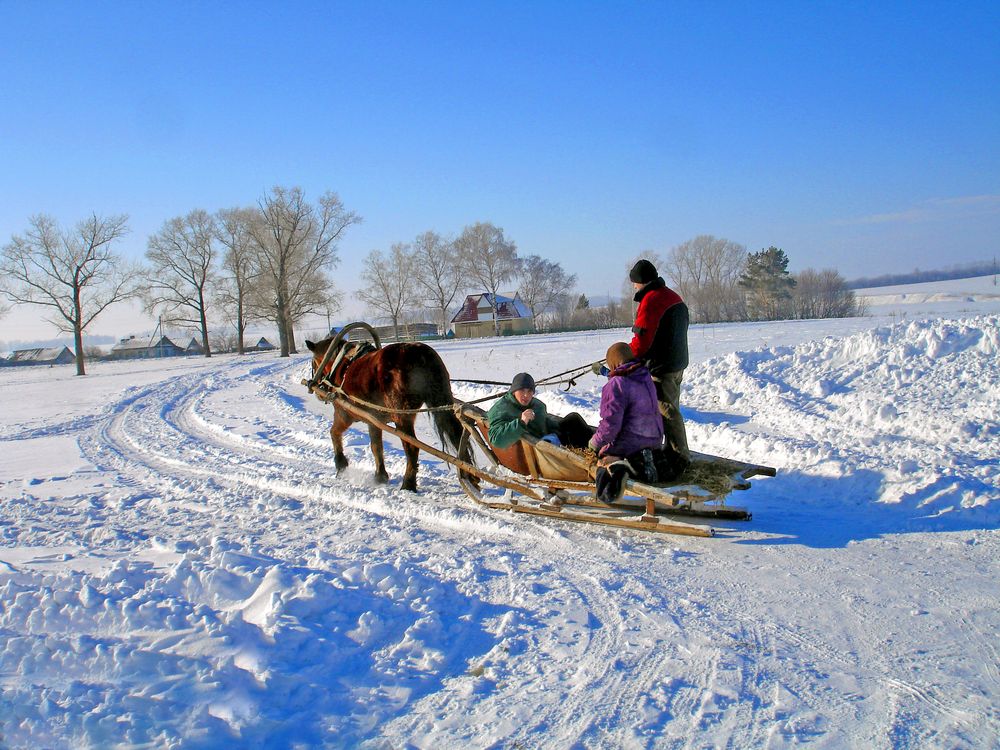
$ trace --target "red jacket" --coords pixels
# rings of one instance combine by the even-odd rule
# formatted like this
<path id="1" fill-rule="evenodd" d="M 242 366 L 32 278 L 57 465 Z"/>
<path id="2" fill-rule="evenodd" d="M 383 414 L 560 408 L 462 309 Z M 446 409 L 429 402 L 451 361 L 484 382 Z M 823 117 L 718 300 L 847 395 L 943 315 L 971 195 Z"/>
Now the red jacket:
<path id="1" fill-rule="evenodd" d="M 661 376 L 666 373 L 684 370 L 688 364 L 687 330 L 689 321 L 688 310 L 680 295 L 666 286 L 662 278 L 658 278 L 638 291 L 634 299 L 639 302 L 630 346 L 634 355 L 645 362 L 654 376 Z"/>

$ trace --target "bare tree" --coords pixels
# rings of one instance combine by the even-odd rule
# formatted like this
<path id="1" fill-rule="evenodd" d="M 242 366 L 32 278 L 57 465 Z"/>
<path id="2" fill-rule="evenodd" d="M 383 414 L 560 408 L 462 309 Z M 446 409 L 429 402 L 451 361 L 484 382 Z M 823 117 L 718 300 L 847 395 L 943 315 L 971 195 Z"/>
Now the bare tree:
<path id="1" fill-rule="evenodd" d="M 496 298 L 502 285 L 515 277 L 518 271 L 518 260 L 515 242 L 505 239 L 502 229 L 490 223 L 478 222 L 465 228 L 455 243 L 461 259 L 461 265 L 465 276 L 481 285 L 482 291 L 489 292 L 495 331 L 495 335 L 499 335 L 498 307 Z"/>
<path id="2" fill-rule="evenodd" d="M 245 333 L 250 320 L 250 293 L 258 272 L 254 264 L 255 257 L 252 231 L 253 223 L 259 219 L 257 212 L 246 207 L 220 210 L 216 216 L 216 236 L 225 249 L 222 265 L 222 271 L 215 289 L 216 299 L 236 330 L 235 348 L 239 354 L 245 353 Z"/>
<path id="3" fill-rule="evenodd" d="M 308 315 L 316 315 L 331 316 L 341 309 L 342 303 L 342 294 L 334 285 L 332 278 L 326 272 L 318 272 L 302 279 L 302 283 L 297 286 L 298 292 L 292 297 L 288 309 L 288 315 L 293 324 L 297 324 Z"/>
<path id="4" fill-rule="evenodd" d="M 237 340 L 238 336 L 233 330 L 228 327 L 222 330 L 213 330 L 209 333 L 213 351 L 217 353 L 222 352 L 232 352 L 237 350 L 238 341 Z M 238 353 L 245 353 L 245 350 Z"/>
<path id="5" fill-rule="evenodd" d="M 745 319 L 745 295 L 739 284 L 740 277 L 745 269 L 747 253 L 745 247 L 725 239 L 707 235 L 701 235 L 673 248 L 668 254 L 664 268 L 664 275 L 670 279 L 691 310 L 693 319 L 699 322 L 714 322 Z"/>
<path id="6" fill-rule="evenodd" d="M 395 339 L 399 341 L 399 324 L 404 314 L 416 301 L 415 291 L 410 281 L 412 276 L 413 259 L 408 252 L 408 246 L 402 243 L 395 243 L 387 258 L 378 250 L 373 250 L 365 259 L 361 277 L 365 286 L 357 292 L 357 297 L 368 305 L 370 309 L 389 320 L 393 326 Z"/>
<path id="7" fill-rule="evenodd" d="M 530 255 L 520 260 L 520 285 L 518 290 L 520 297 L 531 313 L 533 327 L 537 328 L 538 317 L 541 313 L 554 308 L 560 295 L 572 290 L 577 278 L 575 274 L 567 274 L 558 262 L 545 260 L 537 255 Z"/>
<path id="8" fill-rule="evenodd" d="M 149 238 L 146 257 L 150 264 L 146 274 L 146 287 L 143 296 L 147 312 L 159 311 L 162 319 L 170 324 L 199 330 L 206 358 L 211 356 L 208 328 L 208 314 L 209 290 L 215 279 L 216 249 L 215 245 L 216 227 L 213 219 L 205 210 L 197 209 L 182 217 L 176 217 L 165 222 L 160 231 Z"/>
<path id="9" fill-rule="evenodd" d="M 558 295 L 554 303 L 554 305 L 549 317 L 550 325 L 552 327 L 563 329 L 569 328 L 573 322 L 573 316 L 577 299 L 576 295 L 572 292 L 567 291 Z"/>
<path id="10" fill-rule="evenodd" d="M 801 271 L 796 277 L 796 283 L 792 293 L 793 301 L 796 317 L 805 319 L 847 317 L 860 314 L 855 293 L 847 287 L 845 279 L 835 269 L 826 269 L 818 272 L 812 268 Z"/>
<path id="11" fill-rule="evenodd" d="M 110 305 L 135 295 L 135 275 L 112 250 L 111 246 L 128 232 L 127 215 L 100 217 L 94 214 L 70 231 L 62 231 L 53 219 L 44 215 L 33 216 L 29 221 L 29 229 L 22 235 L 15 235 L 3 249 L 0 271 L 5 279 L 4 293 L 12 302 L 39 305 L 50 308 L 52 318 L 46 318 L 61 331 L 74 334 L 77 375 L 85 375 L 83 333 L 91 322 Z"/>
<path id="12" fill-rule="evenodd" d="M 623 304 L 621 300 L 612 299 L 608 300 L 607 304 L 592 310 L 593 321 L 596 326 L 602 328 L 608 328 L 620 326 L 630 326 L 634 317 L 631 311 L 631 306 Z"/>
<path id="13" fill-rule="evenodd" d="M 337 244 L 347 227 L 362 221 L 358 215 L 345 209 L 339 197 L 331 192 L 325 193 L 314 206 L 307 202 L 301 189 L 297 187 L 288 189 L 277 186 L 258 203 L 262 220 L 252 225 L 256 264 L 269 290 L 257 296 L 270 299 L 271 315 L 277 325 L 280 344 L 280 356 L 287 357 L 295 350 L 293 327 L 296 315 L 309 308 L 322 309 L 317 287 L 318 279 L 329 285 L 330 281 L 324 272 L 338 263 Z"/>
<path id="14" fill-rule="evenodd" d="M 444 335 L 447 331 L 449 323 L 449 314 L 460 289 L 464 286 L 463 274 L 459 261 L 459 256 L 454 243 L 445 241 L 440 235 L 432 231 L 427 231 L 418 236 L 413 245 L 413 279 L 419 287 L 423 300 L 427 307 L 436 311 L 440 316 L 440 334 Z"/>

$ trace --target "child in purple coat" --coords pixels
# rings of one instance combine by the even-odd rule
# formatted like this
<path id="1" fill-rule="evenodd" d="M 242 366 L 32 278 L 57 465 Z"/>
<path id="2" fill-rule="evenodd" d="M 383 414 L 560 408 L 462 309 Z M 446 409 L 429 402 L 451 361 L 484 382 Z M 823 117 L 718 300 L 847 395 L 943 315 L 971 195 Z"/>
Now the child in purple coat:
<path id="1" fill-rule="evenodd" d="M 617 458 L 626 458 L 644 449 L 659 449 L 663 440 L 663 422 L 659 409 L 655 387 L 648 369 L 641 362 L 634 359 L 630 346 L 625 343 L 615 343 L 608 349 L 606 357 L 609 370 L 609 379 L 602 390 L 600 409 L 601 421 L 589 445 L 607 463 Z"/>
<path id="2" fill-rule="evenodd" d="M 657 481 L 657 476 L 653 451 L 661 447 L 664 435 L 655 386 L 648 370 L 641 362 L 634 359 L 630 345 L 618 342 L 608 349 L 606 357 L 609 370 L 609 380 L 602 390 L 600 409 L 601 421 L 589 445 L 599 456 L 595 490 L 598 499 L 612 504 L 623 495 L 626 475 L 645 482 Z"/>

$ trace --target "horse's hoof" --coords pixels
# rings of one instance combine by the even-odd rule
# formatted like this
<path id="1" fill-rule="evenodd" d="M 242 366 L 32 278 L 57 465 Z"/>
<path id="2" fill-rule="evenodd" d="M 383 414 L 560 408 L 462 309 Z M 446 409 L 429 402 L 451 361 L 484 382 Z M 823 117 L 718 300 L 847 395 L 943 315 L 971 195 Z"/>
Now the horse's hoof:
<path id="1" fill-rule="evenodd" d="M 417 484 L 415 479 L 404 479 L 401 485 L 401 489 L 413 492 L 417 492 Z"/>
<path id="2" fill-rule="evenodd" d="M 387 473 L 380 474 L 376 474 L 374 478 L 377 484 L 385 484 L 389 482 L 389 477 Z"/>
<path id="3" fill-rule="evenodd" d="M 342 471 L 348 467 L 349 463 L 346 457 L 341 457 L 337 456 L 339 457 L 335 457 L 335 467 L 338 473 L 338 474 Z"/>

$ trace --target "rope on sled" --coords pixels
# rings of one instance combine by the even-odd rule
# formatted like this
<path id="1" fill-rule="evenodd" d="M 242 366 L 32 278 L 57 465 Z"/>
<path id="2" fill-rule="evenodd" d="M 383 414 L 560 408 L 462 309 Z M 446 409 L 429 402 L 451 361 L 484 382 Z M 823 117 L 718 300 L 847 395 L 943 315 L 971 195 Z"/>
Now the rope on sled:
<path id="1" fill-rule="evenodd" d="M 456 403 L 434 407 L 426 407 L 410 409 L 400 409 L 377 404 L 348 394 L 339 386 L 333 384 L 326 377 L 319 383 L 302 382 L 313 387 L 321 384 L 325 386 L 324 390 L 332 394 L 337 398 L 341 398 L 374 411 L 397 414 L 417 414 L 451 410 L 456 409 Z M 563 383 L 567 384 L 567 390 L 576 384 L 576 379 L 587 372 L 592 371 L 593 364 L 599 364 L 602 360 L 597 363 L 592 363 L 549 376 L 535 382 L 539 385 L 553 385 Z M 509 386 L 507 382 L 495 381 L 459 379 L 450 379 L 450 382 Z M 467 404 L 476 404 L 503 397 L 504 393 L 498 393 L 463 402 Z M 573 374 L 570 378 L 559 381 L 558 377 Z"/>
<path id="2" fill-rule="evenodd" d="M 594 365 L 599 365 L 604 363 L 603 359 L 596 362 L 576 367 L 572 369 L 549 376 L 535 381 L 537 385 L 550 385 L 567 384 L 566 390 L 576 385 L 576 382 L 579 377 L 593 370 Z M 457 383 L 465 383 L 487 385 L 509 386 L 509 382 L 502 381 L 484 380 L 462 379 L 452 378 L 450 382 Z M 565 375 L 571 375 L 571 377 L 564 379 L 558 379 Z"/>

